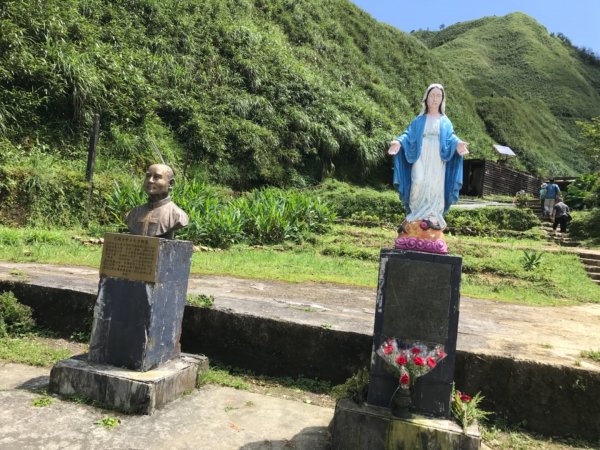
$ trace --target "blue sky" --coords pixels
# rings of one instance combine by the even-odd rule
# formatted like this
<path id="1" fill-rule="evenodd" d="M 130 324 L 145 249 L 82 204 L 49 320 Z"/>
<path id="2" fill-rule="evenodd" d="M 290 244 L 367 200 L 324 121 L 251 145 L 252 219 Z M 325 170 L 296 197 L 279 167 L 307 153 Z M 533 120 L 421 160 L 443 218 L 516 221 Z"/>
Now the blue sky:
<path id="1" fill-rule="evenodd" d="M 568 37 L 574 45 L 591 49 L 596 55 L 600 55 L 600 0 L 430 0 L 426 1 L 412 0 L 350 0 L 378 20 L 387 23 L 406 32 L 419 29 L 439 30 L 441 24 L 448 26 L 456 23 L 480 18 L 486 16 L 500 16 L 519 11 L 531 16 L 553 33 L 561 33 Z"/>

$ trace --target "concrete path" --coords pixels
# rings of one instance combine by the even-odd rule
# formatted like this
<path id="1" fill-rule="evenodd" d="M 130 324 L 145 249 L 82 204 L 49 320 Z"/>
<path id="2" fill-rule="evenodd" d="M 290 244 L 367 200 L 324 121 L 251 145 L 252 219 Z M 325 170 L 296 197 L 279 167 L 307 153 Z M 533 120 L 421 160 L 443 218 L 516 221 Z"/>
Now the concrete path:
<path id="1" fill-rule="evenodd" d="M 600 304 L 587 304 L 559 307 L 539 307 L 518 305 L 494 301 L 461 297 L 457 350 L 537 361 L 541 363 L 574 366 L 600 372 L 600 363 L 581 358 L 581 351 L 600 350 Z M 216 308 L 233 310 L 238 313 L 367 334 L 372 334 L 376 296 L 375 289 L 320 283 L 308 283 L 292 284 L 274 281 L 249 280 L 230 277 L 191 275 L 188 292 L 214 296 Z M 21 280 L 31 283 L 91 293 L 97 293 L 98 270 L 93 268 L 0 262 L 0 279 Z"/>
<path id="2" fill-rule="evenodd" d="M 212 385 L 206 386 L 169 404 L 151 416 L 125 415 L 55 398 L 48 406 L 34 406 L 32 402 L 42 396 L 35 390 L 48 386 L 49 369 L 0 363 L 0 450 L 15 450 L 42 449 L 48 450 L 139 449 L 261 450 L 284 449 L 319 450 L 328 448 L 328 426 L 333 416 L 333 409 Z M 121 421 L 115 428 L 107 428 L 98 423 L 105 418 L 116 418 Z"/>

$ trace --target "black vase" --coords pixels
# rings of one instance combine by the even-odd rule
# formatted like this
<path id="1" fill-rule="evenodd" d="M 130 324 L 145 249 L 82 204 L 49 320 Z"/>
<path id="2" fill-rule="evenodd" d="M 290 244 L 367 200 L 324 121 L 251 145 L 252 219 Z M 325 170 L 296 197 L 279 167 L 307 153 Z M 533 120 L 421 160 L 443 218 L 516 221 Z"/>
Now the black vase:
<path id="1" fill-rule="evenodd" d="M 412 402 L 411 390 L 398 387 L 395 391 L 392 397 L 390 402 L 390 406 L 391 412 L 393 416 L 398 417 L 406 418 L 411 416 L 410 409 Z"/>

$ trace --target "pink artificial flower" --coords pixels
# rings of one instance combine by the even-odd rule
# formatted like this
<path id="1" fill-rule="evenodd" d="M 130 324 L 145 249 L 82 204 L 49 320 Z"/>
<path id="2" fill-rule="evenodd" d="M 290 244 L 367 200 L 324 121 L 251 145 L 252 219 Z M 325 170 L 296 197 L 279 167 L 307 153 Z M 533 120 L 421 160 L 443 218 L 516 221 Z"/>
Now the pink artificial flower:
<path id="1" fill-rule="evenodd" d="M 393 346 L 388 343 L 385 343 L 383 347 L 383 353 L 386 355 L 388 355 L 392 353 L 393 351 Z"/>
<path id="2" fill-rule="evenodd" d="M 439 348 L 437 351 L 437 355 L 439 359 L 442 359 L 446 357 L 447 355 L 444 351 L 443 349 Z"/>

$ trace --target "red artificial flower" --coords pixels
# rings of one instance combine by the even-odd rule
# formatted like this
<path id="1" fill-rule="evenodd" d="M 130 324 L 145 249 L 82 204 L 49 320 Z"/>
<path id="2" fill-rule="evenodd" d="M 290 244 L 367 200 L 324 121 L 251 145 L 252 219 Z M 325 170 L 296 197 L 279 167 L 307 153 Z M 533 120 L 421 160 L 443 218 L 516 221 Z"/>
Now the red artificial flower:
<path id="1" fill-rule="evenodd" d="M 396 358 L 396 363 L 402 366 L 406 364 L 407 362 L 407 360 L 405 356 L 401 355 Z"/>
<path id="2" fill-rule="evenodd" d="M 410 378 L 408 374 L 406 373 L 405 373 L 400 377 L 400 381 L 399 379 L 401 385 L 408 385 L 410 382 Z"/>
<path id="3" fill-rule="evenodd" d="M 431 357 L 427 357 L 426 361 L 428 366 L 431 368 L 434 368 L 436 365 L 436 360 Z"/>
<path id="4" fill-rule="evenodd" d="M 413 360 L 414 364 L 418 366 L 423 366 L 424 364 L 424 362 L 422 358 L 418 356 L 417 356 L 413 358 Z"/>
<path id="5" fill-rule="evenodd" d="M 441 359 L 445 358 L 447 355 L 444 351 L 443 349 L 438 349 L 437 353 L 437 357 L 438 355 L 439 359 Z"/>
<path id="6" fill-rule="evenodd" d="M 383 353 L 386 355 L 388 355 L 392 353 L 393 351 L 393 346 L 388 343 L 385 343 L 383 347 Z"/>
<path id="7" fill-rule="evenodd" d="M 417 347 L 413 347 L 411 350 L 412 354 L 417 355 L 421 353 L 421 350 Z"/>
<path id="8" fill-rule="evenodd" d="M 472 397 L 467 394 L 466 394 L 462 392 L 458 391 L 459 396 L 461 400 L 461 401 L 467 403 L 471 401 Z"/>

